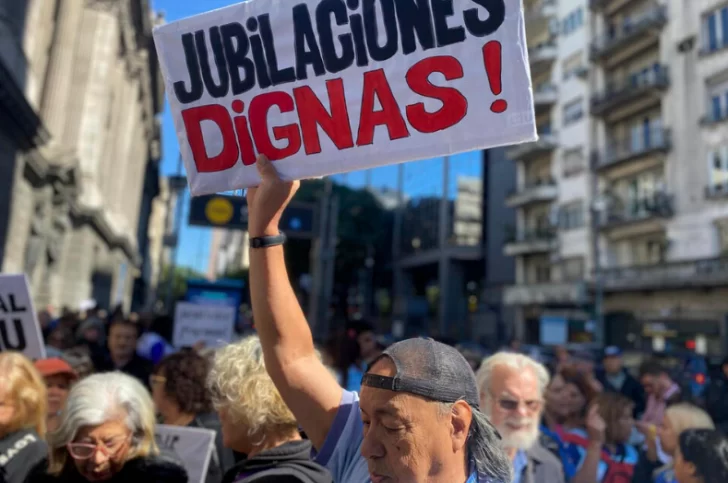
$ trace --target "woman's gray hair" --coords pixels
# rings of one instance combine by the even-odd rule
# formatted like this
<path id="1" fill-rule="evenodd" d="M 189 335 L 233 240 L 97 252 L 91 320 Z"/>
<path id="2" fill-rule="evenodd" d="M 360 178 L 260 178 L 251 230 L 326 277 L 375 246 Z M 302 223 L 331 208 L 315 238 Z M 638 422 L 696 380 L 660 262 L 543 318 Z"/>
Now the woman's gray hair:
<path id="1" fill-rule="evenodd" d="M 67 461 L 66 445 L 74 440 L 81 427 L 100 425 L 113 420 L 123 420 L 133 435 L 131 457 L 144 456 L 159 453 L 154 437 L 155 419 L 154 405 L 147 389 L 136 379 L 120 372 L 93 374 L 75 384 L 71 390 L 61 417 L 61 421 L 57 431 L 49 435 L 48 440 L 51 450 L 51 472 L 60 471 Z"/>
<path id="2" fill-rule="evenodd" d="M 469 461 L 474 466 L 479 478 L 488 482 L 511 482 L 513 478 L 513 467 L 511 461 L 500 443 L 501 438 L 497 430 L 490 422 L 486 415 L 476 408 L 472 408 L 472 418 L 467 441 L 467 450 Z M 448 414 L 452 411 L 453 405 L 441 403 L 441 411 L 443 415 Z"/>

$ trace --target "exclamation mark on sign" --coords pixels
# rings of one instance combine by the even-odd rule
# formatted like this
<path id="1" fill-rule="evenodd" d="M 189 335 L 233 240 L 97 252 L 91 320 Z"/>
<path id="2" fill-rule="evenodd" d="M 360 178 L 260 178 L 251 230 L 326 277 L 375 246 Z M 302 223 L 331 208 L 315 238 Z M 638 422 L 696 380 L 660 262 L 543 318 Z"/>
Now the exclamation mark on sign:
<path id="1" fill-rule="evenodd" d="M 490 41 L 483 46 L 483 60 L 491 91 L 497 96 L 502 93 L 502 82 L 501 78 L 502 70 L 502 47 L 500 42 L 496 41 Z M 504 99 L 497 99 L 491 105 L 491 111 L 497 113 L 502 113 L 507 109 L 508 105 Z"/>

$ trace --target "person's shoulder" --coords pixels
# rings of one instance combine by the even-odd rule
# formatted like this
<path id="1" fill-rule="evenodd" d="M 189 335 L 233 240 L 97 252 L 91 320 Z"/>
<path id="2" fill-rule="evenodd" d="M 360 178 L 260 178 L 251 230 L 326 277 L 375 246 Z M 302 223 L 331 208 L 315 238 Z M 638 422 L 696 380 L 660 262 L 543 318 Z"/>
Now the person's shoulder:
<path id="1" fill-rule="evenodd" d="M 132 481 L 136 483 L 156 482 L 175 483 L 188 483 L 188 477 L 186 469 L 174 458 L 165 454 L 138 458 L 128 461 L 119 476 L 123 476 L 122 481 Z"/>

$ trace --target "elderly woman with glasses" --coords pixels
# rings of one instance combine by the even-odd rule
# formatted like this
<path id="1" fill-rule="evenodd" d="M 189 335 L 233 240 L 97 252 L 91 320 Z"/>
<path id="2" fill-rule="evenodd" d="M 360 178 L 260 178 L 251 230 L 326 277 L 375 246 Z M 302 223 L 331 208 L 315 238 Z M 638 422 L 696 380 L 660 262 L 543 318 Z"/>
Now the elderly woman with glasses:
<path id="1" fill-rule="evenodd" d="M 160 455 L 154 436 L 155 416 L 151 397 L 142 384 L 132 377 L 118 372 L 92 375 L 75 385 L 70 393 L 57 431 L 49 437 L 50 455 L 47 470 L 40 474 L 36 473 L 29 479 L 29 483 L 44 482 L 69 482 L 73 483 L 107 481 L 111 483 L 122 482 L 145 483 L 188 483 L 186 470 L 175 462 Z"/>

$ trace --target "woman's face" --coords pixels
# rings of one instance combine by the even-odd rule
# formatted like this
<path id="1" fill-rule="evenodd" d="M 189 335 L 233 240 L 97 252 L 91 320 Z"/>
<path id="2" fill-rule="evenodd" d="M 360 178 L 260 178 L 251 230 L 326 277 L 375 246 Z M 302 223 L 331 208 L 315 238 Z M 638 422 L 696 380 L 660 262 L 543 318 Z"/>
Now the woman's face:
<path id="1" fill-rule="evenodd" d="M 15 402 L 10 399 L 4 383 L 0 382 L 0 438 L 6 434 L 6 430 L 13 420 L 16 411 Z"/>
<path id="2" fill-rule="evenodd" d="M 122 469 L 127 459 L 132 443 L 132 436 L 123 419 L 108 421 L 100 425 L 83 427 L 79 430 L 73 442 L 69 444 L 68 450 L 77 470 L 87 481 L 94 482 L 108 480 Z"/>
<path id="3" fill-rule="evenodd" d="M 566 417 L 570 414 L 565 406 L 565 393 L 566 385 L 564 379 L 558 374 L 553 377 L 549 386 L 546 392 L 546 410 L 551 414 L 562 417 Z"/>
<path id="4" fill-rule="evenodd" d="M 695 468 L 693 464 L 685 461 L 678 445 L 675 449 L 674 470 L 676 479 L 678 483 L 696 483 L 697 480 L 694 476 L 694 472 Z"/>
<path id="5" fill-rule="evenodd" d="M 658 432 L 660 440 L 660 444 L 664 452 L 669 455 L 673 455 L 677 449 L 678 435 L 669 417 L 665 416 L 663 419 L 662 425 L 658 428 Z"/>
<path id="6" fill-rule="evenodd" d="M 614 443 L 626 443 L 630 438 L 634 426 L 633 411 L 633 406 L 629 406 L 624 409 L 620 417 L 616 422 L 615 426 L 612 433 L 615 440 Z"/>
<path id="7" fill-rule="evenodd" d="M 568 412 L 568 415 L 573 415 L 581 413 L 584 409 L 586 405 L 586 399 L 577 386 L 572 383 L 566 383 L 564 391 L 564 410 Z"/>
<path id="8" fill-rule="evenodd" d="M 47 386 L 48 408 L 48 415 L 56 415 L 64 406 L 69 394 L 71 382 L 68 376 L 64 375 L 54 375 L 45 377 L 46 388 Z"/>
<path id="9" fill-rule="evenodd" d="M 247 440 L 247 430 L 239 423 L 234 421 L 228 408 L 223 406 L 217 411 L 220 419 L 224 446 L 235 451 L 246 454 L 249 452 L 249 444 Z"/>

